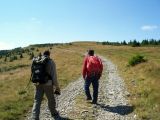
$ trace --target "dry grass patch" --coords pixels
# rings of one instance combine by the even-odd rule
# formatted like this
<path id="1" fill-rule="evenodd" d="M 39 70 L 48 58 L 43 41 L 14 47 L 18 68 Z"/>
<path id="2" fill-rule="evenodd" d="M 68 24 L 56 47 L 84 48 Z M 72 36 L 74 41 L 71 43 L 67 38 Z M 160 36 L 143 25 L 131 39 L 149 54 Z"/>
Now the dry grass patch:
<path id="1" fill-rule="evenodd" d="M 6 72 L 2 72 L 0 75 L 0 92 L 1 90 L 0 97 L 0 113 L 1 119 L 10 119 L 15 120 L 20 119 L 24 119 L 23 117 L 27 110 L 32 106 L 33 102 L 33 96 L 34 90 L 32 85 L 30 85 L 30 87 L 26 92 L 24 89 L 26 86 L 30 78 L 30 67 L 26 67 L 18 68 L 18 67 L 14 69 Z M 64 45 L 60 47 L 62 48 L 56 48 L 60 46 L 53 47 L 52 49 L 48 48 L 39 48 L 39 51 L 35 53 L 36 56 L 40 52 L 44 53 L 44 50 L 50 49 L 51 53 L 51 58 L 55 60 L 57 68 L 58 78 L 61 88 L 65 87 L 66 85 L 72 81 L 77 79 L 81 75 L 81 71 L 82 57 L 79 53 L 73 52 L 65 51 L 65 47 L 68 45 Z M 20 60 L 16 60 L 12 62 L 7 62 L 3 65 L 6 67 L 11 67 L 16 66 L 20 64 L 26 64 L 30 66 L 31 66 L 31 59 L 30 61 L 28 56 L 27 56 Z"/>
<path id="2" fill-rule="evenodd" d="M 140 119 L 152 119 L 157 120 L 159 119 L 160 105 L 160 94 L 159 96 L 158 92 L 160 89 L 159 78 L 160 80 L 160 66 L 159 62 L 160 58 L 159 51 L 160 53 L 160 48 L 158 47 L 141 47 L 135 48 L 124 46 L 126 47 L 120 46 L 106 46 L 101 49 L 97 49 L 99 53 L 105 56 L 113 61 L 118 67 L 119 71 L 121 75 L 125 80 L 126 86 L 131 94 L 130 100 L 132 104 L 136 107 L 135 112 L 139 115 Z M 146 57 L 148 61 L 146 63 L 142 63 L 133 67 L 129 67 L 127 66 L 128 62 L 129 59 L 136 54 L 140 54 L 145 56 Z"/>

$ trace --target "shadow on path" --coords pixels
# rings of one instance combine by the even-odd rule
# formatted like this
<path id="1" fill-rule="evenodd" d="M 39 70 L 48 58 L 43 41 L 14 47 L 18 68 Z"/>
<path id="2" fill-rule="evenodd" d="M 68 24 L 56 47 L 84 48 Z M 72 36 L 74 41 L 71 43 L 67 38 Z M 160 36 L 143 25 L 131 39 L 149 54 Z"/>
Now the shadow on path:
<path id="1" fill-rule="evenodd" d="M 127 115 L 133 112 L 134 111 L 134 107 L 132 106 L 123 105 L 115 106 L 108 106 L 110 105 L 105 106 L 104 104 L 98 104 L 98 106 L 99 106 L 106 111 L 112 112 L 115 113 L 122 115 Z"/>
<path id="2" fill-rule="evenodd" d="M 56 120 L 74 120 L 72 119 L 60 116 L 57 117 L 53 119 Z"/>

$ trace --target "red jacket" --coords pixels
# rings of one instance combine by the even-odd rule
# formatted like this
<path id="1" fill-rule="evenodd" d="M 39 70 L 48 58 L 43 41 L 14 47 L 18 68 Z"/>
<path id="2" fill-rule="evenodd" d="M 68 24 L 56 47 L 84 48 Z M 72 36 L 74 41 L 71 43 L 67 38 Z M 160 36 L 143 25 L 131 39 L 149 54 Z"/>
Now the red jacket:
<path id="1" fill-rule="evenodd" d="M 85 76 L 89 76 L 89 71 L 91 70 L 88 70 L 87 66 L 89 55 L 88 55 L 84 58 L 83 65 L 82 74 L 84 79 L 87 77 Z M 103 67 L 102 60 L 97 56 L 95 56 L 99 59 L 100 65 L 99 66 L 101 71 L 100 72 L 98 76 L 99 76 L 100 79 L 103 69 Z"/>

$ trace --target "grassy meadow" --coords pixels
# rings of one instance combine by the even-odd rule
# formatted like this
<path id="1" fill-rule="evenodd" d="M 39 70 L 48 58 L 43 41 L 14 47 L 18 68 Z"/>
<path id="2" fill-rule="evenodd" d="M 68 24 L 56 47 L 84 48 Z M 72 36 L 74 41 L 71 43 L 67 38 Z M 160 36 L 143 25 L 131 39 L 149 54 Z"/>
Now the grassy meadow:
<path id="1" fill-rule="evenodd" d="M 107 47 L 103 48 L 105 50 L 99 50 L 99 53 L 105 56 L 113 61 L 118 67 L 120 75 L 124 78 L 126 85 L 127 88 L 130 93 L 130 97 L 129 98 L 131 102 L 131 103 L 135 108 L 135 110 L 138 115 L 140 119 L 152 119 L 156 120 L 160 119 L 159 115 L 160 111 L 160 95 L 158 92 L 160 89 L 160 53 L 160 48 L 158 47 L 139 47 L 133 48 L 135 47 L 121 46 L 105 46 Z M 138 54 L 145 56 L 145 59 L 147 59 L 147 62 L 142 63 L 135 66 L 134 67 L 128 66 L 128 62 L 130 58 Z"/>
<path id="2" fill-rule="evenodd" d="M 152 119 L 156 120 L 160 119 L 159 115 L 160 111 L 160 95 L 158 91 L 160 90 L 160 53 L 160 47 L 141 47 L 119 46 L 113 46 L 103 45 L 95 43 L 89 42 L 77 42 L 71 44 L 61 45 L 57 45 L 52 47 L 43 47 L 39 48 L 38 47 L 39 51 L 33 50 L 33 51 L 36 56 L 40 52 L 42 52 L 48 48 L 51 52 L 51 57 L 56 63 L 58 78 L 61 88 L 65 87 L 69 83 L 74 80 L 75 80 L 81 76 L 82 64 L 84 55 L 89 48 L 95 49 L 95 53 L 101 55 L 113 61 L 113 63 L 117 65 L 119 70 L 120 75 L 123 77 L 127 88 L 130 93 L 129 99 L 131 104 L 134 105 L 135 111 L 140 119 Z M 31 62 L 28 55 L 24 53 L 24 58 L 19 59 L 12 62 L 4 62 L 4 58 L 0 58 L 0 67 L 11 68 L 7 71 L 1 72 L 0 75 L 0 115 L 2 120 L 13 120 L 22 119 L 30 108 L 31 109 L 33 102 L 33 98 L 34 88 L 32 84 L 28 87 L 27 92 L 24 90 L 30 78 L 30 70 Z M 134 67 L 128 66 L 128 62 L 130 58 L 136 54 L 140 54 L 144 56 L 147 60 L 147 62 L 142 63 L 135 66 Z M 81 103 L 82 97 L 77 97 L 77 106 Z"/>
<path id="3" fill-rule="evenodd" d="M 5 120 L 13 120 L 22 119 L 29 109 L 31 109 L 33 102 L 34 87 L 31 83 L 27 90 L 25 89 L 28 83 L 30 78 L 31 60 L 29 60 L 29 56 L 26 54 L 24 54 L 24 58 L 16 60 L 12 62 L 4 62 L 3 60 L 4 58 L 1 59 L 0 62 L 2 68 L 10 68 L 10 70 L 5 72 L 1 72 L 0 77 L 0 92 L 1 90 L 0 97 L 0 119 Z M 48 47 L 43 48 L 39 48 L 39 51 L 33 51 L 35 55 L 36 56 L 39 52 L 43 52 L 45 50 L 50 49 L 51 53 L 51 58 L 55 61 L 57 69 L 58 78 L 60 85 L 61 88 L 65 87 L 71 81 L 76 79 L 80 76 L 81 72 L 81 67 L 80 67 L 82 63 L 83 55 L 75 51 L 68 51 L 65 49 L 68 45 L 61 45 L 51 48 L 46 48 Z M 28 65 L 24 67 L 18 67 L 20 65 Z M 13 67 L 16 66 L 18 66 L 17 67 Z"/>

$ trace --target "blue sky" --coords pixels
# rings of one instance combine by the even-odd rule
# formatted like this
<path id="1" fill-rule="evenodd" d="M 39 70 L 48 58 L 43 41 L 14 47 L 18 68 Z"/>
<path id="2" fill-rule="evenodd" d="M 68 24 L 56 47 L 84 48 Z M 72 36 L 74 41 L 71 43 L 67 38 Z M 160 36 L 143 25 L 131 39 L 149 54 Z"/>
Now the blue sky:
<path id="1" fill-rule="evenodd" d="M 24 46 L 28 46 L 29 44 L 48 43 L 63 43 L 75 41 L 121 41 L 125 40 L 127 41 L 131 40 L 136 39 L 140 41 L 143 39 L 149 39 L 151 38 L 160 39 L 160 0 L 1 0 L 0 3 L 0 49 L 10 49 L 15 47 Z"/>

